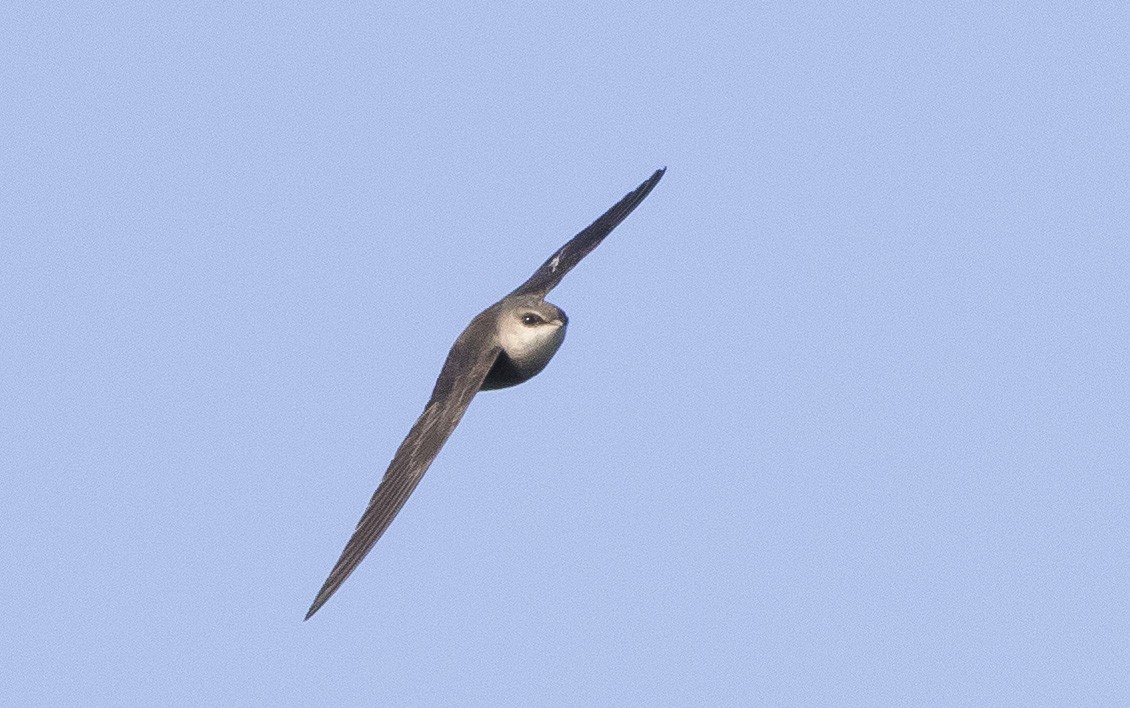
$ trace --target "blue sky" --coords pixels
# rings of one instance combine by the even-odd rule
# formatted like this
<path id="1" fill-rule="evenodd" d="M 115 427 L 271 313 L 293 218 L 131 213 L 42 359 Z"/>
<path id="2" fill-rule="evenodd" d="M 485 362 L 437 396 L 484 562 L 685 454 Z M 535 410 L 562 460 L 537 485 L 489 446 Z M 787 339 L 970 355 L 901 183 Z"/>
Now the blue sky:
<path id="1" fill-rule="evenodd" d="M 1130 702 L 1130 370 L 1129 10 L 1121 4 L 858 4 L 446 4 L 440 9 L 352 2 L 321 6 L 7 3 L 0 11 L 0 458 L 6 490 L 0 498 L 3 703 L 14 705 L 1124 705 Z M 395 523 L 343 589 L 308 623 L 300 620 L 427 395 L 450 344 L 473 315 L 519 284 L 556 248 L 661 165 L 670 169 L 651 197 L 550 295 L 571 316 L 568 338 L 547 371 L 522 387 L 481 394 Z"/>

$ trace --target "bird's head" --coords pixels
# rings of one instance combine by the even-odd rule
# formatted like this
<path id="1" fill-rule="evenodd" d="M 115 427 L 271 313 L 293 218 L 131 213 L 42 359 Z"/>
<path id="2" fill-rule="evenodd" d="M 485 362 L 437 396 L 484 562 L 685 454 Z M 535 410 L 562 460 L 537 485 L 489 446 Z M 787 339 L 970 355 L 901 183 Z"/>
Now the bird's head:
<path id="1" fill-rule="evenodd" d="M 568 321 L 566 314 L 558 307 L 537 297 L 525 297 L 517 299 L 502 311 L 498 325 L 499 341 L 504 351 L 515 363 L 531 365 L 540 371 L 558 349 L 563 341 Z"/>

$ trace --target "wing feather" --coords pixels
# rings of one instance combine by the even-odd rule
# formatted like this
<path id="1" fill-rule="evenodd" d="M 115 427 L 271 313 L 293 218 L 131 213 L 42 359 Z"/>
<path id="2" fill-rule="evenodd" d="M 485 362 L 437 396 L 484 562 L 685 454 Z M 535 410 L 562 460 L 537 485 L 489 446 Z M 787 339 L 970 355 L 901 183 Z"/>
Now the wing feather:
<path id="1" fill-rule="evenodd" d="M 455 344 L 449 354 L 428 404 L 397 451 L 385 474 L 339 558 L 305 616 L 308 620 L 337 590 L 370 551 L 398 513 L 460 420 L 498 356 L 499 346 L 474 337 L 477 322 L 473 322 Z"/>
<path id="2" fill-rule="evenodd" d="M 559 283 L 565 275 L 587 255 L 618 225 L 637 207 L 656 185 L 665 173 L 666 168 L 661 168 L 652 175 L 559 249 L 525 282 L 510 294 L 510 296 L 535 294 L 543 297 Z"/>

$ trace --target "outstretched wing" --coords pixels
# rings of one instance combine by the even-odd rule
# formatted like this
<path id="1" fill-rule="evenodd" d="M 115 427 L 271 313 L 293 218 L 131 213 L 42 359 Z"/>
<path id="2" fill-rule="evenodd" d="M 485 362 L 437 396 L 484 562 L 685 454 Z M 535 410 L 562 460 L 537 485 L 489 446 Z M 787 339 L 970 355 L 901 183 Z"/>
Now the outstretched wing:
<path id="1" fill-rule="evenodd" d="M 499 349 L 496 343 L 486 337 L 484 330 L 473 322 L 455 344 L 449 354 L 428 404 L 397 451 L 384 476 L 339 558 L 305 616 L 307 620 L 331 597 L 365 557 L 388 527 L 418 483 L 461 418 L 497 358 Z"/>
<path id="2" fill-rule="evenodd" d="M 629 194 L 608 210 L 589 226 L 580 232 L 552 255 L 528 280 L 511 293 L 510 296 L 531 294 L 543 297 L 559 283 L 567 272 L 575 266 L 587 255 L 620 223 L 636 208 L 657 184 L 665 172 L 665 168 L 661 168 Z"/>

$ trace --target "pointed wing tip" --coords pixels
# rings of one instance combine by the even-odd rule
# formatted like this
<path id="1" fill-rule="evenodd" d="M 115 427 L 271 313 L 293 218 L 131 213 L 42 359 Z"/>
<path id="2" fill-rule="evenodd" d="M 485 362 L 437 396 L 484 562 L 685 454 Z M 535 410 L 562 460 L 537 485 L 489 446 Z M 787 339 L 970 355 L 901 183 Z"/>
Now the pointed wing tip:
<path id="1" fill-rule="evenodd" d="M 655 171 L 650 177 L 640 184 L 634 192 L 629 194 L 628 197 L 634 197 L 634 204 L 640 203 L 658 183 L 667 170 L 667 166 L 663 166 Z"/>
<path id="2" fill-rule="evenodd" d="M 331 573 L 314 599 L 303 620 L 304 622 L 310 619 L 314 614 L 318 612 L 321 608 L 335 593 L 341 584 L 341 581 L 334 583 L 334 574 Z"/>
<path id="3" fill-rule="evenodd" d="M 310 619 L 325 603 L 329 599 L 328 596 L 323 597 L 321 593 L 314 601 L 308 610 L 303 619 L 304 622 Z"/>

